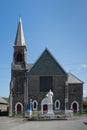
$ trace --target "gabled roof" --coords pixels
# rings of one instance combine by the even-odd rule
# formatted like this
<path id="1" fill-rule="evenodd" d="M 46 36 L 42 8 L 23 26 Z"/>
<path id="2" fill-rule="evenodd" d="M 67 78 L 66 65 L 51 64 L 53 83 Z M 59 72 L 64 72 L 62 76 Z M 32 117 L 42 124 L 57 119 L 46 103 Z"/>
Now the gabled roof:
<path id="1" fill-rule="evenodd" d="M 64 76 L 68 74 L 65 72 L 65 71 L 60 65 L 54 58 L 48 50 L 49 49 L 45 49 L 45 50 L 42 54 L 38 59 L 31 69 L 30 68 L 29 74 L 34 75 L 63 75 Z"/>
<path id="2" fill-rule="evenodd" d="M 25 41 L 23 29 L 22 25 L 22 21 L 20 17 L 20 19 L 18 25 L 16 36 L 16 37 L 14 45 L 17 46 L 26 46 L 26 42 Z"/>
<path id="3" fill-rule="evenodd" d="M 52 59 L 52 62 L 54 62 L 55 66 L 56 65 L 55 69 L 56 67 L 56 70 L 53 68 L 50 69 L 54 71 L 54 74 L 53 75 L 60 75 L 60 72 L 62 72 L 62 74 L 66 74 L 68 78 L 67 82 L 68 80 L 68 84 L 81 84 L 85 83 L 82 81 L 74 75 L 70 73 L 66 73 L 65 71 L 61 66 L 54 58 L 51 54 L 46 48 L 45 50 L 42 54 L 38 59 L 35 64 L 27 64 L 27 68 L 29 73 L 32 74 L 42 74 L 43 76 L 42 70 L 46 69 L 45 73 L 46 76 L 48 74 L 48 75 L 49 75 L 53 73 L 49 72 L 51 73 L 49 74 L 48 73 L 49 71 L 50 66 L 53 67 L 51 65 L 52 63 L 50 63 L 50 58 Z M 48 64 L 48 66 L 44 66 L 47 65 Z M 49 60 L 49 61 L 45 61 L 48 60 Z M 42 67 L 43 65 L 43 69 Z M 59 71 L 58 69 L 59 67 Z M 41 73 L 40 71 L 41 69 Z M 46 70 L 47 72 L 46 74 Z"/>
<path id="4" fill-rule="evenodd" d="M 1 97 L 0 98 L 0 104 L 8 104 L 8 102 L 4 99 Z"/>
<path id="5" fill-rule="evenodd" d="M 29 72 L 33 66 L 33 64 L 28 64 L 27 63 L 26 68 L 28 71 Z"/>
<path id="6" fill-rule="evenodd" d="M 83 81 L 82 81 L 78 78 L 72 74 L 70 73 L 68 73 L 68 83 L 71 84 L 83 84 Z"/>

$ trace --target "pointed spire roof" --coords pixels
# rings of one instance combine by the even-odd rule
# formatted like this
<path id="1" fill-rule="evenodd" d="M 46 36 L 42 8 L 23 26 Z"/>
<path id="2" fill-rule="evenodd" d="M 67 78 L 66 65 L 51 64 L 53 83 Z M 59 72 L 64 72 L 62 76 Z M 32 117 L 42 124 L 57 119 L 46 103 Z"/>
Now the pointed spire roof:
<path id="1" fill-rule="evenodd" d="M 18 26 L 16 36 L 16 37 L 14 45 L 17 46 L 26 46 L 26 42 L 25 41 L 23 29 L 21 17 L 18 24 Z"/>

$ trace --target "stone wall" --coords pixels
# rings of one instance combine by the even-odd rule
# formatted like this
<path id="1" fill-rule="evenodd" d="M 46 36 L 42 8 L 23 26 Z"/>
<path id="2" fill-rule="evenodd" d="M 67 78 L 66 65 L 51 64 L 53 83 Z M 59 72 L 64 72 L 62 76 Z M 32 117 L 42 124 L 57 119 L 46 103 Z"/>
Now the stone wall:
<path id="1" fill-rule="evenodd" d="M 30 99 L 34 100 L 37 100 L 39 107 L 39 111 L 41 108 L 40 104 L 41 106 L 41 101 L 42 101 L 44 97 L 45 99 L 45 97 L 47 93 L 48 92 L 40 92 L 40 76 L 29 76 L 29 80 L 28 84 L 29 88 L 28 86 L 29 101 Z M 65 110 L 64 109 L 65 101 L 65 86 L 66 76 L 53 76 L 53 92 L 54 94 L 53 99 L 54 103 L 57 99 L 60 100 L 61 104 L 61 109 Z"/>
<path id="2" fill-rule="evenodd" d="M 83 94 L 83 85 L 81 84 L 69 84 L 68 89 L 68 94 L 69 92 L 68 96 L 69 108 L 71 107 L 71 103 L 74 101 L 77 101 L 79 104 L 79 109 L 82 109 L 83 108 L 82 104 Z"/>
<path id="3" fill-rule="evenodd" d="M 24 89 L 25 75 L 25 71 L 23 70 L 18 70 L 20 71 L 16 70 L 12 70 L 12 77 L 13 83 L 13 87 L 11 91 L 13 99 L 12 97 L 13 100 L 12 101 L 13 106 L 12 104 L 13 114 L 15 110 L 15 106 L 18 102 L 22 103 L 23 107 L 24 105 Z"/>

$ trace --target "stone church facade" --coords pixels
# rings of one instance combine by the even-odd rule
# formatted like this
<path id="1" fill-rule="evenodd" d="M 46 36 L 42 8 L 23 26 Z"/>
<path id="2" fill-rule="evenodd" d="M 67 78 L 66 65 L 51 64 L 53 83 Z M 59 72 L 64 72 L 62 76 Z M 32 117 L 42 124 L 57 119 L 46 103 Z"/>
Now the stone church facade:
<path id="1" fill-rule="evenodd" d="M 36 64 L 27 64 L 26 57 L 26 53 L 27 51 L 24 35 L 21 18 L 18 24 L 17 32 L 13 48 L 14 48 L 13 56 L 13 60 L 11 66 L 11 79 L 10 86 L 9 105 L 9 112 L 10 116 L 13 116 L 18 114 L 19 113 L 23 114 L 26 112 L 26 108 L 27 104 L 32 103 L 32 110 L 35 111 L 41 111 L 41 102 L 48 92 L 50 90 L 52 91 L 54 95 L 53 98 L 53 109 L 54 111 L 63 110 L 69 110 L 78 111 L 81 109 L 82 109 L 83 89 L 83 82 L 75 76 L 73 74 L 65 72 L 65 71 L 48 50 L 49 49 L 45 49 L 41 56 L 38 59 L 35 63 Z M 47 109 L 46 105 L 43 109 Z"/>

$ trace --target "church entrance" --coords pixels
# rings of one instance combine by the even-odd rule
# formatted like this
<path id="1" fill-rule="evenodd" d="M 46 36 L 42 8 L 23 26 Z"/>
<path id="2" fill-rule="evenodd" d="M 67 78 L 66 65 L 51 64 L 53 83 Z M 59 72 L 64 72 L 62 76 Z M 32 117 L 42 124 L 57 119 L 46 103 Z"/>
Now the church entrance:
<path id="1" fill-rule="evenodd" d="M 71 105 L 71 110 L 72 108 L 73 112 L 78 112 L 79 110 L 79 103 L 77 101 L 73 101 Z"/>
<path id="2" fill-rule="evenodd" d="M 17 114 L 20 113 L 21 113 L 22 109 L 21 105 L 19 103 L 17 106 Z"/>
<path id="3" fill-rule="evenodd" d="M 49 105 L 45 104 L 43 106 L 43 112 L 44 114 L 48 112 L 48 106 Z"/>
<path id="4" fill-rule="evenodd" d="M 73 103 L 73 111 L 76 112 L 77 112 L 77 103 Z"/>
<path id="5" fill-rule="evenodd" d="M 15 107 L 15 114 L 18 115 L 22 115 L 23 113 L 23 105 L 19 102 L 18 102 Z"/>

